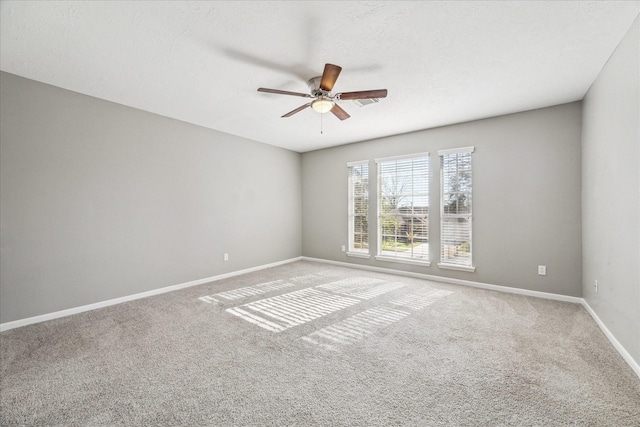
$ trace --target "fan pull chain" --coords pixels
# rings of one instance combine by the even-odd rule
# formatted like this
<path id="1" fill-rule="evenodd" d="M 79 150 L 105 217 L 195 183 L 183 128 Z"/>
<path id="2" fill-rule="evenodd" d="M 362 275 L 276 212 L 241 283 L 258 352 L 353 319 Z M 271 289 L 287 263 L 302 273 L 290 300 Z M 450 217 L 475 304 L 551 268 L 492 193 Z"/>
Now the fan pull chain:
<path id="1" fill-rule="evenodd" d="M 321 121 L 320 132 L 322 136 L 323 133 L 323 118 L 324 114 L 320 114 Z"/>

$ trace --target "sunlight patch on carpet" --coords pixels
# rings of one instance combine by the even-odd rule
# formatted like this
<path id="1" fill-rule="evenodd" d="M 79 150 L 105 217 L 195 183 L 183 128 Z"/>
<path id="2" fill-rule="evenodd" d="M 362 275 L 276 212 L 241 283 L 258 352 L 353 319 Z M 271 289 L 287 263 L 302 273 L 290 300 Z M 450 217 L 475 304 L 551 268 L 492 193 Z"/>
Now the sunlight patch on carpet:
<path id="1" fill-rule="evenodd" d="M 411 313 L 390 308 L 382 307 L 375 307 L 359 313 L 344 320 L 318 330 L 310 334 L 300 338 L 300 339 L 312 344 L 331 350 L 338 350 L 338 345 L 350 345 L 408 316 Z"/>
<path id="2" fill-rule="evenodd" d="M 241 288 L 222 292 L 206 296 L 200 297 L 198 299 L 204 302 L 211 303 L 216 303 L 221 302 L 221 299 L 232 301 L 235 300 L 255 296 L 289 287 L 295 286 L 296 285 L 283 280 L 276 280 L 274 281 L 268 282 Z"/>
<path id="3" fill-rule="evenodd" d="M 330 294 L 310 288 L 248 303 L 238 307 L 226 309 L 227 312 L 273 332 L 280 332 L 286 329 L 300 325 L 359 303 L 360 300 L 343 296 Z"/>
<path id="4" fill-rule="evenodd" d="M 326 277 L 344 277 L 345 273 L 341 271 L 339 271 L 335 269 L 327 269 L 329 270 L 324 270 L 314 273 L 315 274 Z"/>
<path id="5" fill-rule="evenodd" d="M 319 282 L 317 281 L 322 281 L 327 280 L 327 278 L 316 274 L 305 274 L 307 275 L 298 276 L 291 278 L 288 279 L 288 281 L 304 284 L 311 284 Z"/>
<path id="6" fill-rule="evenodd" d="M 389 282 L 379 279 L 360 277 L 353 277 L 318 286 L 316 288 L 325 290 L 349 296 L 365 299 L 370 299 L 405 286 L 403 283 L 395 282 Z"/>
<path id="7" fill-rule="evenodd" d="M 392 304 L 408 308 L 414 310 L 419 310 L 428 306 L 429 306 L 439 299 L 444 297 L 453 293 L 452 291 L 440 290 L 436 290 L 424 295 L 415 295 L 409 294 L 395 300 L 389 301 L 391 305 Z"/>

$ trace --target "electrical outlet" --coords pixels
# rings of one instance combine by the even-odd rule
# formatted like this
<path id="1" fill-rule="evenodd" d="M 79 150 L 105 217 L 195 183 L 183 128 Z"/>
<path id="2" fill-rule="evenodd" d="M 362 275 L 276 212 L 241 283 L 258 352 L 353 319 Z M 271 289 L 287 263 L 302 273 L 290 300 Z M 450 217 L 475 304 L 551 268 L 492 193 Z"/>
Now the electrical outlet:
<path id="1" fill-rule="evenodd" d="M 342 245 L 342 252 L 346 252 L 346 246 L 344 245 Z"/>
<path id="2" fill-rule="evenodd" d="M 598 291 L 598 280 L 595 280 L 594 286 L 596 294 Z"/>
<path id="3" fill-rule="evenodd" d="M 539 265 L 538 268 L 538 275 L 545 276 L 546 274 L 546 266 L 542 265 Z"/>
<path id="4" fill-rule="evenodd" d="M 227 253 L 225 253 L 223 257 L 224 261 L 228 261 L 229 259 L 229 254 Z"/>

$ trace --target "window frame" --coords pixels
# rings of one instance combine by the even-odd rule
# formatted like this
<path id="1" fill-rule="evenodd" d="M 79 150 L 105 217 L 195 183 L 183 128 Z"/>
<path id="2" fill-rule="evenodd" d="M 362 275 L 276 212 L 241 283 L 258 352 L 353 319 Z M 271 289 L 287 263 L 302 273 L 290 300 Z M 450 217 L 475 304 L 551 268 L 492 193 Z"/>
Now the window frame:
<path id="1" fill-rule="evenodd" d="M 348 244 L 346 254 L 349 256 L 364 258 L 370 258 L 370 237 L 368 228 L 369 208 L 369 160 L 347 162 L 348 176 Z M 367 242 L 367 249 L 355 248 L 355 220 L 356 216 L 355 202 L 358 196 L 355 194 L 355 184 L 353 180 L 353 172 L 354 168 L 366 166 L 367 182 L 364 195 L 366 212 L 365 212 L 367 228 L 365 233 Z"/>
<path id="2" fill-rule="evenodd" d="M 381 158 L 375 159 L 377 182 L 376 192 L 377 202 L 377 213 L 376 211 L 377 223 L 376 227 L 377 235 L 377 246 L 375 260 L 409 264 L 424 266 L 431 266 L 430 258 L 431 254 L 429 250 L 430 241 L 429 234 L 430 210 L 431 160 L 429 152 L 422 152 L 405 155 Z M 382 164 L 388 162 L 396 162 L 397 169 L 397 163 L 404 160 L 426 160 L 426 182 L 422 187 L 426 193 L 420 196 L 426 198 L 426 243 L 426 255 L 424 258 L 416 257 L 394 256 L 382 253 L 383 234 L 382 193 Z M 413 177 L 415 176 L 412 164 L 412 191 L 410 195 L 413 209 L 413 199 L 421 195 L 413 190 L 413 186 L 414 182 Z"/>
<path id="3" fill-rule="evenodd" d="M 440 261 L 437 266 L 442 269 L 446 269 L 470 272 L 474 272 L 476 268 L 473 263 L 473 160 L 472 154 L 475 150 L 474 146 L 444 150 L 439 150 L 438 154 L 440 161 Z M 451 155 L 458 155 L 461 154 L 470 154 L 469 169 L 469 183 L 470 191 L 459 191 L 455 193 L 464 194 L 468 202 L 468 211 L 463 214 L 451 214 L 445 213 L 445 206 L 448 202 L 444 200 L 446 196 L 455 192 L 449 192 L 445 193 L 445 178 L 444 157 Z M 452 262 L 450 257 L 445 258 L 445 241 L 447 236 L 445 234 L 445 223 L 447 219 L 461 219 L 466 219 L 468 224 L 469 246 L 469 260 L 465 263 Z M 459 174 L 458 159 L 456 159 L 456 179 L 459 179 Z"/>

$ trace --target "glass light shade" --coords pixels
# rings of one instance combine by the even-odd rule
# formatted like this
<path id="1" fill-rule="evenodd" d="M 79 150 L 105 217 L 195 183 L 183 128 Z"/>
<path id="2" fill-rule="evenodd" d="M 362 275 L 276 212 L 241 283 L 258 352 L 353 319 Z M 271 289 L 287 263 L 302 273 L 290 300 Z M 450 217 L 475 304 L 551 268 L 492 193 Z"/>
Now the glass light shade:
<path id="1" fill-rule="evenodd" d="M 325 97 L 320 97 L 312 102 L 311 106 L 316 112 L 321 113 L 326 113 L 330 111 L 333 107 L 335 104 L 333 101 Z"/>

